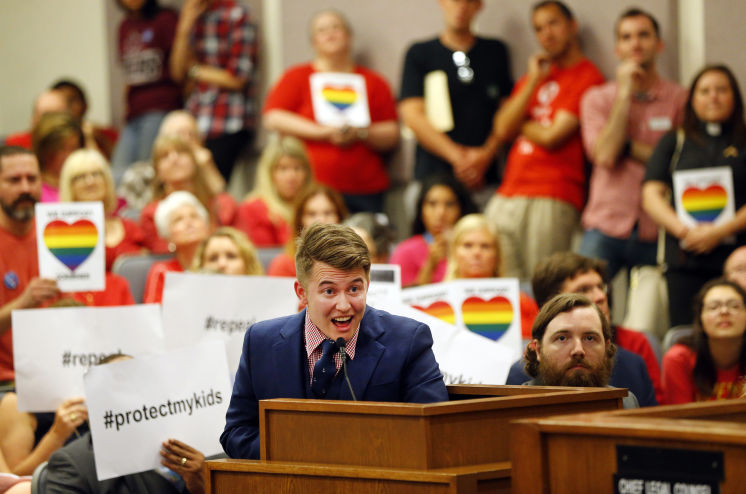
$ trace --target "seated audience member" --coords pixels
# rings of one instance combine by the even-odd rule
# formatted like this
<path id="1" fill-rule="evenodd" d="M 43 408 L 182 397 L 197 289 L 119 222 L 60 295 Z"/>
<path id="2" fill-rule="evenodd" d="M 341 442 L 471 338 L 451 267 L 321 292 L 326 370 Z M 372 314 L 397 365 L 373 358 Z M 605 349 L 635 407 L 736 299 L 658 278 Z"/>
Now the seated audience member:
<path id="1" fill-rule="evenodd" d="M 156 140 L 153 151 L 153 165 L 156 173 L 153 188 L 153 200 L 142 209 L 140 220 L 140 224 L 146 238 L 146 242 L 150 252 L 163 253 L 169 252 L 168 242 L 160 234 L 160 230 L 156 228 L 154 217 L 156 209 L 161 200 L 175 191 L 187 191 L 194 195 L 209 213 L 208 220 L 212 228 L 233 225 L 237 205 L 228 193 L 211 194 L 202 170 L 198 165 L 190 144 L 178 138 L 162 136 Z"/>
<path id="2" fill-rule="evenodd" d="M 106 268 L 109 272 L 118 255 L 142 252 L 145 248 L 145 240 L 144 235 L 138 224 L 132 220 L 120 217 L 116 214 L 117 200 L 114 188 L 114 184 L 109 165 L 103 156 L 97 151 L 80 149 L 70 154 L 64 164 L 60 176 L 60 200 L 64 202 L 83 201 L 101 201 L 104 207 L 105 219 Z"/>
<path id="3" fill-rule="evenodd" d="M 61 79 L 53 84 L 50 89 L 61 91 L 64 95 L 67 101 L 68 110 L 78 121 L 84 134 L 87 148 L 99 150 L 107 159 L 111 158 L 113 150 L 118 138 L 118 132 L 112 128 L 107 128 L 95 125 L 89 120 L 85 118 L 88 107 L 87 99 L 83 88 L 77 83 L 71 80 L 65 79 Z"/>
<path id="4" fill-rule="evenodd" d="M 303 195 L 312 182 L 310 166 L 303 142 L 291 136 L 280 136 L 276 134 L 271 137 L 258 162 L 254 188 L 247 198 L 238 208 L 235 226 L 244 232 L 257 247 L 274 247 L 284 245 L 293 237 L 290 226 L 292 219 L 293 205 L 298 198 Z"/>
<path id="5" fill-rule="evenodd" d="M 67 100 L 63 92 L 55 90 L 46 90 L 37 96 L 34 102 L 29 130 L 9 135 L 5 140 L 5 145 L 10 146 L 18 146 L 30 150 L 32 149 L 32 131 L 39 119 L 43 114 L 55 112 L 68 112 L 68 107 Z"/>
<path id="6" fill-rule="evenodd" d="M 203 241 L 200 244 L 195 254 L 192 266 L 192 271 L 199 271 L 233 275 L 263 275 L 263 269 L 258 259 L 257 251 L 242 232 L 231 227 L 221 227 Z"/>
<path id="7" fill-rule="evenodd" d="M 175 191 L 159 203 L 154 215 L 154 222 L 157 227 L 159 235 L 172 244 L 175 252 L 175 257 L 171 260 L 157 262 L 153 264 L 147 276 L 143 298 L 144 303 L 161 303 L 165 277 L 165 273 L 169 271 L 182 272 L 191 266 L 198 246 L 209 234 L 209 219 L 206 209 L 194 195 L 185 191 Z"/>
<path id="8" fill-rule="evenodd" d="M 224 191 L 226 186 L 225 180 L 216 166 L 211 151 L 205 147 L 201 136 L 198 129 L 196 119 L 189 112 L 182 110 L 175 110 L 167 114 L 160 127 L 158 136 L 165 136 L 176 137 L 181 139 L 188 143 L 191 147 L 199 167 L 201 168 L 211 194 L 216 195 Z"/>
<path id="9" fill-rule="evenodd" d="M 167 112 L 182 108 L 182 90 L 170 77 L 169 59 L 179 15 L 174 10 L 160 6 L 158 0 L 118 0 L 117 4 L 125 15 L 118 27 L 117 46 L 118 61 L 123 69 L 125 92 L 126 121 L 113 152 L 111 160 L 115 182 L 119 184 L 128 167 L 134 163 L 148 160 L 161 123 Z"/>
<path id="10" fill-rule="evenodd" d="M 31 494 L 31 476 L 18 476 L 9 472 L 10 470 L 6 463 L 1 450 L 0 453 L 0 494 Z"/>
<path id="11" fill-rule="evenodd" d="M 297 237 L 307 228 L 315 223 L 329 224 L 334 223 L 339 223 L 347 217 L 347 210 L 343 198 L 332 189 L 323 185 L 314 184 L 301 196 L 296 204 L 293 217 L 293 230 L 296 235 L 287 242 L 285 251 L 274 258 L 269 266 L 267 274 L 271 276 L 277 276 L 296 277 L 295 258 Z"/>
<path id="12" fill-rule="evenodd" d="M 388 217 L 383 213 L 360 212 L 354 214 L 345 220 L 344 224 L 351 227 L 365 242 L 368 247 L 372 264 L 383 264 L 387 263 L 390 256 L 391 247 L 396 235 L 390 225 Z"/>
<path id="13" fill-rule="evenodd" d="M 91 433 L 87 432 L 56 452 L 48 459 L 46 479 L 46 494 L 65 494 L 73 492 L 80 494 L 134 494 L 147 493 L 172 494 L 204 494 L 204 480 L 202 476 L 202 469 L 205 458 L 201 452 L 182 442 L 175 439 L 169 439 L 163 442 L 160 452 L 162 466 L 156 469 L 100 481 L 97 477 Z M 127 355 L 115 354 L 106 357 L 100 361 L 98 365 L 133 358 Z"/>
<path id="14" fill-rule="evenodd" d="M 746 293 L 737 283 L 720 278 L 706 283 L 695 298 L 694 307 L 695 315 L 693 336 L 672 346 L 663 357 L 663 384 L 666 404 L 673 404 L 741 397 L 746 389 L 746 346 L 743 341 L 746 330 Z"/>
<path id="15" fill-rule="evenodd" d="M 326 185 L 343 194 L 348 209 L 353 213 L 362 211 L 383 212 L 384 194 L 390 184 L 382 154 L 395 148 L 399 139 L 399 129 L 394 98 L 386 81 L 381 75 L 354 63 L 352 55 L 352 33 L 349 23 L 339 11 L 326 9 L 314 15 L 310 23 L 310 35 L 315 55 L 314 60 L 288 69 L 270 91 L 266 99 L 263 111 L 263 121 L 266 128 L 302 139 L 307 148 L 316 181 Z M 312 77 L 321 77 L 328 73 L 346 73 L 364 79 L 370 122 L 369 126 L 359 127 L 352 125 L 331 125 L 319 121 L 319 113 L 315 111 L 310 81 Z M 330 97 L 336 98 L 335 103 L 345 98 L 344 94 L 334 94 Z"/>
<path id="16" fill-rule="evenodd" d="M 432 351 L 432 337 L 428 326 L 408 318 L 394 316 L 366 305 L 371 260 L 364 241 L 347 226 L 316 224 L 306 229 L 300 239 L 296 261 L 298 277 L 295 283 L 295 291 L 304 310 L 297 314 L 254 324 L 246 332 L 243 349 L 226 418 L 226 425 L 220 439 L 226 453 L 233 458 L 259 459 L 259 400 L 276 398 L 350 399 L 354 396 L 363 401 L 415 402 L 424 403 L 448 400 L 446 387 Z M 340 370 L 344 359 L 348 359 L 349 389 Z M 341 338 L 345 340 L 345 356 L 341 355 L 336 343 Z"/>
<path id="17" fill-rule="evenodd" d="M 738 284 L 742 289 L 746 290 L 746 246 L 740 246 L 733 251 L 724 264 L 723 274 L 725 278 Z"/>
<path id="18" fill-rule="evenodd" d="M 470 214 L 461 218 L 454 226 L 447 258 L 446 281 L 464 278 L 498 278 L 502 276 L 502 262 L 500 253 L 499 234 L 482 214 Z M 539 310 L 535 300 L 521 291 L 520 296 L 521 326 L 523 339 L 530 338 L 532 324 Z"/>
<path id="19" fill-rule="evenodd" d="M 66 159 L 72 152 L 85 146 L 84 135 L 78 122 L 71 114 L 64 112 L 55 112 L 42 115 L 32 131 L 32 142 L 33 150 L 38 160 L 41 171 L 42 183 L 41 202 L 57 202 L 59 198 L 59 182 L 61 169 Z"/>
<path id="20" fill-rule="evenodd" d="M 617 348 L 611 340 L 611 327 L 606 316 L 597 305 L 584 295 L 576 293 L 564 293 L 556 296 L 543 305 L 532 327 L 532 339 L 526 349 L 526 361 L 525 370 L 532 379 L 523 384 L 541 386 L 602 387 L 608 386 Z M 624 401 L 624 408 L 636 408 L 640 405 L 631 389 Z"/>
<path id="21" fill-rule="evenodd" d="M 536 266 L 532 282 L 533 294 L 540 307 L 558 293 L 579 293 L 587 296 L 595 303 L 610 322 L 610 312 L 607 283 L 604 277 L 606 271 L 604 261 L 587 258 L 571 252 L 560 252 L 547 257 Z M 634 392 L 642 406 L 654 406 L 663 396 L 660 380 L 660 373 L 657 359 L 644 334 L 616 326 L 612 326 L 611 340 L 618 346 L 611 378 L 611 386 L 628 388 Z M 506 384 L 520 384 L 525 378 L 522 369 L 522 364 L 519 360 L 512 367 Z"/>
<path id="22" fill-rule="evenodd" d="M 665 254 L 665 275 L 668 289 L 670 326 L 688 324 L 693 320 L 692 299 L 704 283 L 720 275 L 725 261 L 736 246 L 746 244 L 746 223 L 743 219 L 746 215 L 746 126 L 742 96 L 737 82 L 731 70 L 722 64 L 703 68 L 693 79 L 684 111 L 682 131 L 672 130 L 662 137 L 647 164 L 642 194 L 644 209 L 657 224 L 666 229 Z M 733 186 L 734 217 L 716 224 L 707 219 L 697 222 L 696 226 L 690 227 L 683 223 L 675 208 L 673 189 L 673 178 L 679 171 L 706 170 L 724 166 Z M 730 241 L 731 237 L 735 237 L 735 244 Z"/>
<path id="23" fill-rule="evenodd" d="M 59 405 L 54 413 L 43 413 L 35 414 L 18 411 L 17 395 L 13 392 L 4 394 L 0 401 L 0 450 L 11 472 L 17 475 L 31 475 L 36 467 L 49 459 L 50 455 L 78 433 L 77 429 L 87 430 L 88 412 L 83 397 L 74 397 L 66 400 Z"/>
<path id="24" fill-rule="evenodd" d="M 423 183 L 417 202 L 414 222 L 412 228 L 413 236 L 399 244 L 394 250 L 389 262 L 401 266 L 401 282 L 404 287 L 434 283 L 442 281 L 446 270 L 446 260 L 451 229 L 461 216 L 478 212 L 468 192 L 462 184 L 451 175 L 436 175 L 427 178 Z"/>

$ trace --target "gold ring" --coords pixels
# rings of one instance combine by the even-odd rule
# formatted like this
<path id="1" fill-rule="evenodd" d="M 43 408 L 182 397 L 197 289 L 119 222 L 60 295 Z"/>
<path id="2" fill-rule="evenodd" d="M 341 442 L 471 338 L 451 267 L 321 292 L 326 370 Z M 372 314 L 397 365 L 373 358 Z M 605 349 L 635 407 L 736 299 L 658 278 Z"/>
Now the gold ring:
<path id="1" fill-rule="evenodd" d="M 71 421 L 75 422 L 77 419 L 77 415 L 75 413 L 71 413 L 69 417 Z"/>
<path id="2" fill-rule="evenodd" d="M 181 466 L 184 466 L 186 464 L 187 460 L 187 458 L 183 457 L 182 457 L 180 462 Z"/>

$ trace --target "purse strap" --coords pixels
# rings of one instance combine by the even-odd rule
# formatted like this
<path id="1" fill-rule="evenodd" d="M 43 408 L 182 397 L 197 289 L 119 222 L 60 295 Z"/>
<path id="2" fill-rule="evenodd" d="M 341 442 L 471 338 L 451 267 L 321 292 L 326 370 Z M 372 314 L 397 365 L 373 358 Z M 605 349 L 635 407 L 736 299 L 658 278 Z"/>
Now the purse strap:
<path id="1" fill-rule="evenodd" d="M 685 133 L 682 128 L 678 128 L 676 134 L 676 145 L 669 164 L 669 174 L 672 176 L 679 161 L 685 138 Z M 656 259 L 657 265 L 663 267 L 665 272 L 665 243 L 666 233 L 665 228 L 659 226 L 658 233 L 658 237 Z M 671 192 L 669 189 L 667 200 L 670 201 L 670 196 Z"/>

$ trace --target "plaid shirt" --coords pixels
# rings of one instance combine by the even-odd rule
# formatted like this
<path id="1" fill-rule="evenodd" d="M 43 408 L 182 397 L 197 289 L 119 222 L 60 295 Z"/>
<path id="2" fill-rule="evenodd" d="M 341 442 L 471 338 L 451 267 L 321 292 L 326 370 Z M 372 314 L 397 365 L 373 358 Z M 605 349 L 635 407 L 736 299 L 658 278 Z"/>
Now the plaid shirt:
<path id="1" fill-rule="evenodd" d="M 328 338 L 311 320 L 307 310 L 306 312 L 304 329 L 305 345 L 309 369 L 309 376 L 312 381 L 314 365 L 322 358 L 322 342 Z M 345 348 L 345 352 L 348 356 L 349 360 L 353 360 L 355 356 L 356 344 L 359 332 L 359 326 L 353 336 L 346 344 Z M 343 362 L 341 354 L 337 351 L 334 355 L 334 360 L 338 374 Z"/>
<path id="2" fill-rule="evenodd" d="M 211 4 L 195 23 L 191 33 L 190 44 L 197 63 L 228 70 L 234 76 L 247 79 L 247 84 L 241 90 L 231 90 L 200 82 L 195 85 L 188 97 L 186 107 L 196 118 L 200 132 L 205 136 L 211 138 L 226 134 L 233 134 L 245 129 L 253 129 L 256 119 L 255 82 L 254 84 L 257 50 L 257 30 L 247 8 L 235 0 L 217 0 Z"/>

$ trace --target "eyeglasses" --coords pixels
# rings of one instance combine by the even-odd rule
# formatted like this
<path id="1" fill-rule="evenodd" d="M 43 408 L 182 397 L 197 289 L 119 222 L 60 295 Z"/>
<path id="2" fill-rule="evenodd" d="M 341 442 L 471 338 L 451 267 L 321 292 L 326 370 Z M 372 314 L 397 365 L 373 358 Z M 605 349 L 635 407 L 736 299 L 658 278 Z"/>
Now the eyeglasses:
<path id="1" fill-rule="evenodd" d="M 703 310 L 707 312 L 718 312 L 725 308 L 730 312 L 734 312 L 742 310 L 746 307 L 743 302 L 738 300 L 732 299 L 733 300 L 721 301 L 713 301 L 709 302 L 703 306 Z"/>
<path id="2" fill-rule="evenodd" d="M 94 170 L 94 171 L 82 173 L 72 177 L 72 182 L 80 182 L 85 180 L 89 178 L 96 179 L 103 178 L 104 174 L 101 170 Z"/>
<path id="3" fill-rule="evenodd" d="M 474 76 L 474 72 L 470 65 L 470 58 L 462 51 L 455 51 L 452 55 L 452 59 L 457 69 L 457 75 L 460 81 L 465 84 L 470 84 L 473 80 Z"/>
<path id="4" fill-rule="evenodd" d="M 591 285 L 585 285 L 578 287 L 575 291 L 575 293 L 582 294 L 587 296 L 592 293 L 596 290 L 600 290 L 604 293 L 608 293 L 608 286 L 605 282 L 601 284 Z"/>

